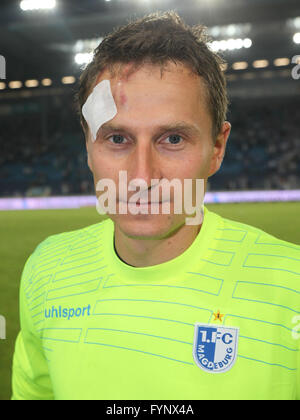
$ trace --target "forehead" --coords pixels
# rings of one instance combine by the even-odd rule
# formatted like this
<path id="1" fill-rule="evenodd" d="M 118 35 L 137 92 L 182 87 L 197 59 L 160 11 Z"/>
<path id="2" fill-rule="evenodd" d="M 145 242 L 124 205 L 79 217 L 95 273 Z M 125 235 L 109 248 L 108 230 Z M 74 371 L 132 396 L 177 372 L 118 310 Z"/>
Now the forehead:
<path id="1" fill-rule="evenodd" d="M 104 80 L 109 80 L 113 96 L 117 106 L 118 112 L 113 121 L 118 124 L 126 123 L 130 120 L 131 129 L 140 130 L 153 130 L 155 126 L 174 123 L 174 121 L 183 121 L 187 124 L 196 125 L 203 132 L 210 134 L 213 122 L 210 110 L 207 88 L 202 78 L 196 74 L 188 67 L 181 63 L 177 64 L 170 62 L 163 66 L 150 64 L 137 65 L 133 63 L 125 64 L 117 64 L 102 71 L 98 76 L 95 86 Z"/>
<path id="2" fill-rule="evenodd" d="M 121 64 L 123 63 L 117 63 L 109 67 L 100 72 L 93 87 L 94 87 L 102 81 L 105 80 L 110 80 L 113 92 L 114 93 L 123 87 L 134 86 L 138 89 L 143 89 L 143 87 L 149 86 L 153 89 L 173 88 L 174 90 L 178 89 L 178 95 L 184 89 L 189 95 L 193 94 L 199 96 L 199 98 L 207 103 L 207 98 L 208 96 L 206 87 L 202 78 L 193 72 L 189 67 L 182 63 L 168 62 L 162 65 L 151 64 L 149 63 L 138 65 L 135 63 Z"/>
<path id="3" fill-rule="evenodd" d="M 141 132 L 149 132 L 154 130 L 158 127 L 174 127 L 179 121 L 186 126 L 195 126 L 206 136 L 211 136 L 213 123 L 210 106 L 209 91 L 203 79 L 195 73 L 187 66 L 171 62 L 164 66 L 149 64 L 137 65 L 132 63 L 126 64 L 116 64 L 101 71 L 96 79 L 93 88 L 105 80 L 109 80 L 113 97 L 118 111 L 112 122 L 118 127 L 130 127 L 130 131 Z"/>

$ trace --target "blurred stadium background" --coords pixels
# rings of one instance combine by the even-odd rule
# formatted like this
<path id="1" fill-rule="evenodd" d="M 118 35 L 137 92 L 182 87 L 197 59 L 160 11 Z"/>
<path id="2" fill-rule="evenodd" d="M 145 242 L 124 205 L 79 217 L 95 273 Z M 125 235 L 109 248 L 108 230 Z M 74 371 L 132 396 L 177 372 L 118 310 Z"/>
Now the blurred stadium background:
<path id="1" fill-rule="evenodd" d="M 175 10 L 190 24 L 202 23 L 208 26 L 212 40 L 211 48 L 221 53 L 227 62 L 226 71 L 231 104 L 228 118 L 233 128 L 222 169 L 210 181 L 211 202 L 224 201 L 216 192 L 235 192 L 235 201 L 241 201 L 245 191 L 251 192 L 251 203 L 207 205 L 214 211 L 227 217 L 256 226 L 284 240 L 300 244 L 300 67 L 300 5 L 298 0 L 59 0 L 1 0 L 0 10 L 0 108 L 0 210 L 0 290 L 0 314 L 5 316 L 7 323 L 7 339 L 0 342 L 0 399 L 8 399 L 10 395 L 11 362 L 14 343 L 19 327 L 18 293 L 20 277 L 26 259 L 38 244 L 49 235 L 99 222 L 99 216 L 93 208 L 33 211 L 7 211 L 15 206 L 21 209 L 41 206 L 43 197 L 93 197 L 93 182 L 86 164 L 84 139 L 74 105 L 74 97 L 80 72 L 91 57 L 91 52 L 111 29 L 127 22 L 129 18 L 141 16 L 154 11 Z M 262 195 L 266 201 L 272 195 L 271 202 L 257 203 Z"/>

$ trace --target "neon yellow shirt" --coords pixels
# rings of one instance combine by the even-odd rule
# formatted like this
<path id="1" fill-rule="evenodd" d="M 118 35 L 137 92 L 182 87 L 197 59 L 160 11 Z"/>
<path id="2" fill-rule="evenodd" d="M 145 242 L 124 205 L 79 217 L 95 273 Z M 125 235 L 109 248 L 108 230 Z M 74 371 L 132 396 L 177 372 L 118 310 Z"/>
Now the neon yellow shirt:
<path id="1" fill-rule="evenodd" d="M 98 399 L 103 400 L 126 399 L 132 400 L 245 399 L 300 399 L 300 366 L 299 337 L 300 247 L 277 239 L 258 229 L 220 217 L 205 208 L 204 222 L 199 234 L 190 247 L 176 258 L 155 266 L 139 268 L 132 267 L 120 260 L 114 249 L 114 224 L 110 219 L 77 231 L 51 236 L 39 245 L 25 265 L 21 283 L 21 331 L 17 339 L 13 367 L 13 399 Z"/>

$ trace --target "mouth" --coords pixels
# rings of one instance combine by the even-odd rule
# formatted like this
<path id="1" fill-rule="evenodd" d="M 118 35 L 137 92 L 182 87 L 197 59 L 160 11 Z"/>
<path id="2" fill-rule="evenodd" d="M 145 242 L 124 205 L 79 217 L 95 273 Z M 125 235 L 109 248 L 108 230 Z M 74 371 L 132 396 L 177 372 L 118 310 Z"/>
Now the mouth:
<path id="1" fill-rule="evenodd" d="M 165 203 L 169 203 L 169 201 L 162 201 L 156 202 L 150 201 L 143 201 L 139 200 L 135 203 L 132 203 L 128 201 L 127 202 L 125 201 L 119 200 L 119 203 L 130 205 L 142 206 L 159 205 Z"/>
<path id="2" fill-rule="evenodd" d="M 119 202 L 124 204 L 133 205 L 140 206 L 145 205 L 158 204 L 162 204 L 162 202 L 142 202 L 138 201 L 135 203 L 128 202 L 122 201 L 120 200 Z"/>
<path id="3" fill-rule="evenodd" d="M 139 206 L 148 206 L 162 204 L 162 202 L 137 202 L 136 205 Z"/>

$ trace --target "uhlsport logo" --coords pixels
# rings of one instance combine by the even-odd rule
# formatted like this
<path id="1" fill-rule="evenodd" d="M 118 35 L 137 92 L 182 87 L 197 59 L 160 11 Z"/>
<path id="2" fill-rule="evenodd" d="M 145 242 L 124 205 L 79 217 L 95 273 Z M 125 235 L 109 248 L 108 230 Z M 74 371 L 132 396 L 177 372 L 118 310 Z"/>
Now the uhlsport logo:
<path id="1" fill-rule="evenodd" d="M 194 341 L 193 356 L 196 363 L 202 370 L 212 373 L 223 373 L 231 369 L 234 365 L 236 361 L 238 345 L 239 328 L 213 325 L 209 325 L 197 323 L 195 324 Z"/>

